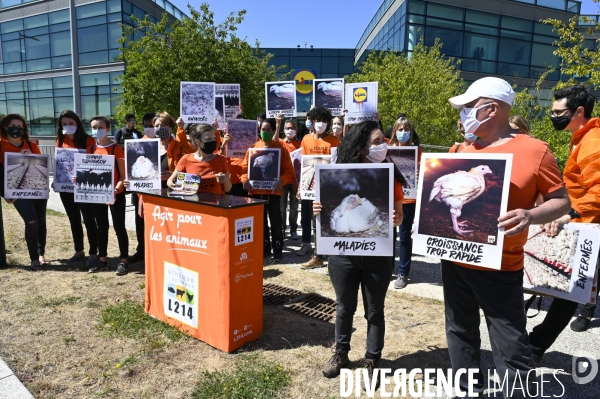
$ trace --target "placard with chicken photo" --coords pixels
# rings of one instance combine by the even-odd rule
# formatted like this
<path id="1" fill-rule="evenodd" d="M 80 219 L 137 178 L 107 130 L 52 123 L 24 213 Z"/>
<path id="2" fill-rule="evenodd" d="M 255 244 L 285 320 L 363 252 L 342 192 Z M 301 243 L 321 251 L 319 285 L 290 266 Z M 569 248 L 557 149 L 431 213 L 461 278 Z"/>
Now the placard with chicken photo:
<path id="1" fill-rule="evenodd" d="M 393 215 L 394 179 L 393 165 L 389 163 L 375 164 L 315 164 L 316 184 L 316 200 L 322 204 L 322 211 L 317 217 L 317 230 L 316 234 L 318 254 L 329 255 L 362 255 L 393 256 Z"/>
<path id="2" fill-rule="evenodd" d="M 414 253 L 500 270 L 504 237 L 503 230 L 497 228 L 499 216 L 505 213 L 507 208 L 512 162 L 512 154 L 452 154 L 423 153 L 421 158 L 414 229 Z"/>
<path id="3" fill-rule="evenodd" d="M 210 82 L 180 82 L 180 115 L 184 123 L 206 123 L 211 124 L 218 113 L 215 108 L 215 84 Z"/>
<path id="4" fill-rule="evenodd" d="M 254 190 L 272 190 L 275 184 L 280 179 L 280 148 L 250 148 L 248 156 L 248 179 Z"/>
<path id="5" fill-rule="evenodd" d="M 316 196 L 315 191 L 315 165 L 320 164 L 330 164 L 331 159 L 331 155 L 302 155 L 302 162 L 300 182 L 299 187 L 301 199 L 306 200 L 314 200 Z"/>
<path id="6" fill-rule="evenodd" d="M 257 133 L 257 121 L 253 120 L 230 119 L 227 124 L 227 133 L 233 138 L 227 145 L 226 156 L 230 158 L 244 158 L 248 149 L 257 142 L 258 138 Z"/>
<path id="7" fill-rule="evenodd" d="M 216 95 L 215 98 L 215 118 L 217 121 L 219 130 L 223 130 L 225 128 L 226 124 L 224 97 L 222 96 Z"/>
<path id="8" fill-rule="evenodd" d="M 266 82 L 265 85 L 266 109 L 267 118 L 274 118 L 279 114 L 283 114 L 285 118 L 290 117 L 296 117 L 296 81 L 281 81 L 279 82 Z"/>
<path id="9" fill-rule="evenodd" d="M 296 180 L 296 187 L 298 186 L 301 178 L 302 162 L 302 150 L 303 149 L 299 148 L 298 149 L 291 152 L 290 156 L 294 169 Z"/>
<path id="10" fill-rule="evenodd" d="M 130 183 L 127 191 L 143 191 L 161 189 L 161 177 L 159 147 L 160 145 L 160 138 L 150 139 L 125 140 L 125 154 L 126 178 Z"/>
<path id="11" fill-rule="evenodd" d="M 395 166 L 400 174 L 404 177 L 405 181 L 403 185 L 403 192 L 405 199 L 416 199 L 417 197 L 418 146 L 388 146 L 387 153 L 387 157 Z"/>
<path id="12" fill-rule="evenodd" d="M 524 247 L 525 254 L 523 286 L 528 292 L 546 296 L 557 297 L 580 303 L 594 303 L 596 299 L 596 291 L 594 287 L 596 268 L 600 244 L 600 228 L 597 224 L 575 223 L 568 223 L 560 230 L 556 236 L 551 236 L 539 225 L 532 225 L 529 229 L 528 239 Z"/>
<path id="13" fill-rule="evenodd" d="M 21 198 L 34 199 L 49 199 L 49 172 L 48 168 L 50 161 L 49 155 L 35 154 L 27 154 L 4 152 L 4 198 L 9 199 L 17 199 Z"/>
<path id="14" fill-rule="evenodd" d="M 341 116 L 344 108 L 344 78 L 339 78 L 337 79 L 315 79 L 313 82 L 313 104 L 317 107 L 321 106 L 330 110 L 332 116 Z"/>
<path id="15" fill-rule="evenodd" d="M 230 119 L 235 119 L 241 112 L 241 95 L 240 84 L 215 84 L 215 96 L 224 96 L 225 114 L 226 122 Z"/>
<path id="16" fill-rule="evenodd" d="M 345 104 L 348 111 L 346 114 L 344 119 L 346 124 L 355 124 L 367 120 L 374 120 L 374 118 L 378 108 L 378 82 L 367 82 L 363 83 L 347 83 L 345 93 Z"/>
<path id="17" fill-rule="evenodd" d="M 114 155 L 84 154 L 76 153 L 74 157 L 76 178 L 74 196 L 76 202 L 106 204 L 112 204 L 114 201 L 114 169 L 115 159 Z"/>
<path id="18" fill-rule="evenodd" d="M 55 165 L 53 183 L 53 189 L 57 192 L 63 192 L 74 193 L 74 184 L 71 177 L 75 176 L 74 155 L 76 153 L 85 153 L 86 149 L 62 148 L 57 147 L 55 150 Z"/>

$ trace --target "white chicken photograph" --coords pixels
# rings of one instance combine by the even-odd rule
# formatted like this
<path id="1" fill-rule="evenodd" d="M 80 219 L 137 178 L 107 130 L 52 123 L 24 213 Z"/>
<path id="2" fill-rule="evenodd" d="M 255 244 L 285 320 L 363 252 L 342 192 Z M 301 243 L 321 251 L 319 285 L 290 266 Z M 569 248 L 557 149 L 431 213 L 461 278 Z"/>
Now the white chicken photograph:
<path id="1" fill-rule="evenodd" d="M 287 116 L 296 116 L 296 85 L 295 81 L 283 81 L 279 82 L 266 82 L 265 86 L 267 119 L 276 117 L 278 113 L 283 113 Z"/>
<path id="2" fill-rule="evenodd" d="M 415 233 L 423 235 L 447 238 L 495 246 L 498 245 L 498 219 L 507 201 L 510 178 L 510 168 L 507 175 L 508 159 L 501 159 L 507 155 L 497 154 L 498 158 L 494 159 L 495 154 L 476 158 L 459 154 L 424 154 L 421 164 L 420 203 L 418 201 L 418 226 L 415 224 Z"/>
<path id="3" fill-rule="evenodd" d="M 254 189 L 272 189 L 276 181 L 278 181 L 280 176 L 280 148 L 253 148 L 249 150 L 248 159 L 248 178 Z"/>
<path id="4" fill-rule="evenodd" d="M 344 108 L 344 78 L 339 79 L 314 79 L 313 100 L 313 104 L 318 107 L 321 106 L 327 108 L 331 111 L 333 116 L 338 116 L 342 115 L 342 111 Z"/>
<path id="5" fill-rule="evenodd" d="M 125 153 L 126 175 L 131 184 L 128 190 L 132 191 L 136 191 L 140 188 L 149 189 L 155 189 L 160 188 L 161 184 L 160 177 L 161 176 L 159 151 L 160 139 L 141 139 L 137 140 L 125 140 Z M 137 184 L 141 182 L 148 183 L 143 185 Z"/>
<path id="6" fill-rule="evenodd" d="M 325 242 L 324 248 L 330 247 L 331 243 L 339 239 L 357 238 L 359 242 L 365 239 L 390 239 L 390 251 L 391 249 L 392 225 L 391 212 L 393 204 L 393 164 L 349 165 L 333 164 L 327 165 L 317 164 L 315 168 L 317 176 L 317 200 L 323 205 L 317 229 L 317 237 L 323 239 L 334 238 Z"/>
<path id="7" fill-rule="evenodd" d="M 300 191 L 301 199 L 305 199 L 314 200 L 315 196 L 315 164 L 330 164 L 331 159 L 331 155 L 303 155 L 301 158 L 302 163 L 301 168 L 299 189 Z"/>
<path id="8" fill-rule="evenodd" d="M 194 123 L 202 122 L 211 123 L 215 116 L 219 113 L 215 108 L 215 84 L 208 82 L 180 82 L 180 114 L 185 123 Z"/>

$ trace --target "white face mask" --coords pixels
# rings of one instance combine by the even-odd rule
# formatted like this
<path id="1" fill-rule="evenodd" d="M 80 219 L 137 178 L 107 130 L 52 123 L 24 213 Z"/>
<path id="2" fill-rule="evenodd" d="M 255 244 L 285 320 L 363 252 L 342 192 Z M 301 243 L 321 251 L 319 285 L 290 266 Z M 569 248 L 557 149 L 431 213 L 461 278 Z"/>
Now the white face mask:
<path id="1" fill-rule="evenodd" d="M 316 132 L 320 134 L 324 132 L 327 128 L 327 123 L 323 122 L 317 122 L 314 124 L 314 128 Z"/>
<path id="2" fill-rule="evenodd" d="M 285 131 L 284 132 L 287 138 L 292 138 L 296 136 L 296 130 L 290 129 L 285 129 Z"/>
<path id="3" fill-rule="evenodd" d="M 493 103 L 489 103 L 479 107 L 473 108 L 463 108 L 460 113 L 461 121 L 465 129 L 465 133 L 475 133 L 480 126 L 480 125 L 484 123 L 490 119 L 490 117 L 482 121 L 477 120 L 477 111 L 488 106 Z"/>
<path id="4" fill-rule="evenodd" d="M 99 140 L 101 140 L 107 137 L 107 130 L 105 129 L 92 129 L 92 133 L 93 137 L 95 137 Z"/>
<path id="5" fill-rule="evenodd" d="M 63 134 L 68 134 L 70 135 L 75 134 L 76 130 L 77 130 L 77 126 L 67 125 L 65 126 L 63 126 L 63 131 L 62 129 Z"/>
<path id="6" fill-rule="evenodd" d="M 342 131 L 342 127 L 341 124 L 339 124 L 335 123 L 334 125 L 333 123 L 332 129 L 334 133 L 338 133 Z"/>
<path id="7" fill-rule="evenodd" d="M 375 163 L 381 163 L 385 158 L 387 154 L 387 143 L 382 143 L 380 144 L 375 146 L 371 146 L 369 149 L 369 154 L 365 156 L 368 159 L 372 162 Z"/>
<path id="8" fill-rule="evenodd" d="M 147 137 L 154 138 L 155 136 L 155 130 L 156 129 L 147 127 L 145 128 L 144 129 L 144 133 Z"/>

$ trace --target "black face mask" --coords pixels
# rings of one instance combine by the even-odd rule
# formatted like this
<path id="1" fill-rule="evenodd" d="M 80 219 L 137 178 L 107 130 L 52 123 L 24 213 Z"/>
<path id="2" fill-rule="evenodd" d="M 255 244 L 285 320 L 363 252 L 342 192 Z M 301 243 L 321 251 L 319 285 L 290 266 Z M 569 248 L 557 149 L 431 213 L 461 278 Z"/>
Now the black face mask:
<path id="1" fill-rule="evenodd" d="M 10 126 L 7 129 L 7 133 L 13 138 L 19 138 L 23 136 L 25 131 L 24 130 L 22 127 Z"/>
<path id="2" fill-rule="evenodd" d="M 213 154 L 216 149 L 216 145 L 217 145 L 215 140 L 212 141 L 204 142 L 204 146 L 201 150 L 203 153 L 208 154 Z"/>
<path id="3" fill-rule="evenodd" d="M 570 114 L 566 114 L 562 116 L 554 117 L 550 117 L 555 129 L 559 131 L 564 131 L 570 122 L 573 115 L 573 113 Z"/>

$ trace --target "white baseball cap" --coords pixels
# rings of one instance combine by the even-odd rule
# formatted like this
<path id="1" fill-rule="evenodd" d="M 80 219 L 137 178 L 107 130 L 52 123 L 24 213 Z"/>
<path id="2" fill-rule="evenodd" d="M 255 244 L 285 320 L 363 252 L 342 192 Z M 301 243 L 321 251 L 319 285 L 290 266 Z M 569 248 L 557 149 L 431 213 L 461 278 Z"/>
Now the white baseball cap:
<path id="1" fill-rule="evenodd" d="M 496 77 L 485 77 L 473 82 L 469 87 L 466 92 L 460 95 L 450 98 L 449 102 L 454 108 L 459 109 L 463 107 L 464 105 L 483 97 L 499 100 L 512 106 L 515 98 L 515 93 L 510 84 L 504 80 Z"/>

